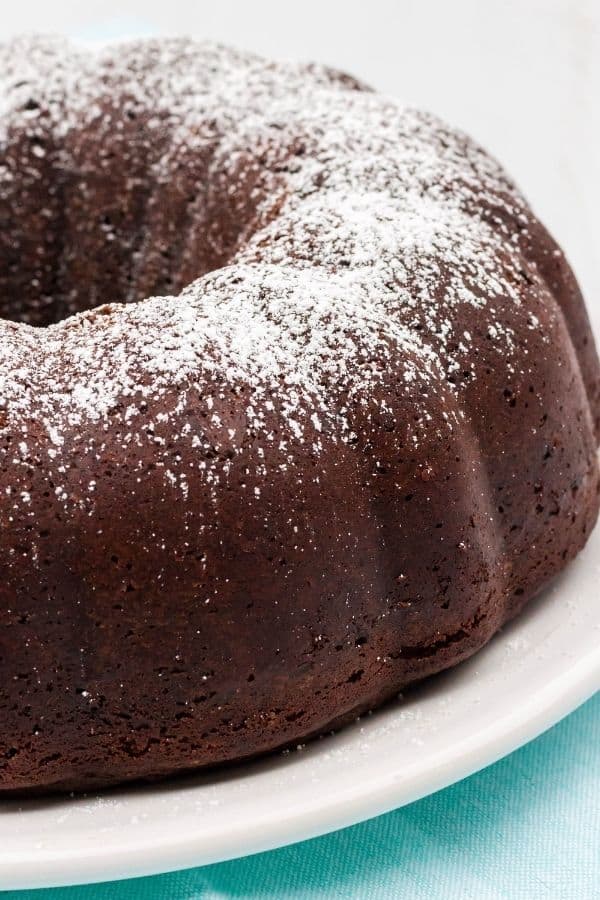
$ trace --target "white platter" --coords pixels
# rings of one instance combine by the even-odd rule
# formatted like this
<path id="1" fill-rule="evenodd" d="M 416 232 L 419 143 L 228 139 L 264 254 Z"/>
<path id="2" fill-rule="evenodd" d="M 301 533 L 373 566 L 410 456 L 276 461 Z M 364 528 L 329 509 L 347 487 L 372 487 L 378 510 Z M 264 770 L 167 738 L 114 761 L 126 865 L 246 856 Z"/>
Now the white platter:
<path id="1" fill-rule="evenodd" d="M 414 690 L 403 698 L 339 733 L 310 744 L 303 749 L 219 773 L 180 780 L 165 785 L 118 790 L 103 795 L 0 804 L 0 888 L 28 888 L 110 880 L 177 869 L 240 856 L 322 834 L 413 801 L 466 776 L 522 745 L 564 716 L 600 688 L 600 531 L 598 527 L 584 552 L 545 594 L 472 660 Z"/>

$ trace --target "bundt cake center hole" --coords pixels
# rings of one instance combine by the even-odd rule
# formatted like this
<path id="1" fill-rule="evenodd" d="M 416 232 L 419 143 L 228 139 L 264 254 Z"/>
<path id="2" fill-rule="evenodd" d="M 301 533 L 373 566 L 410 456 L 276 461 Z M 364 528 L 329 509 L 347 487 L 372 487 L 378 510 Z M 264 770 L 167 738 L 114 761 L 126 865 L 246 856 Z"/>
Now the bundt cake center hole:
<path id="1" fill-rule="evenodd" d="M 117 127 L 96 136 L 88 133 L 68 134 L 62 147 L 56 147 L 50 134 L 41 135 L 38 117 L 31 119 L 37 131 L 25 129 L 9 138 L 3 162 L 12 176 L 0 182 L 0 317 L 41 327 L 56 323 L 76 313 L 110 303 L 132 303 L 153 296 L 177 295 L 189 283 L 226 263 L 238 246 L 240 236 L 254 219 L 257 199 L 243 201 L 239 194 L 214 190 L 217 178 L 209 151 L 204 158 L 197 148 L 184 148 L 172 171 L 157 175 L 156 162 L 164 153 L 170 137 L 165 133 L 156 135 L 139 116 L 121 115 Z M 32 96 L 28 108 L 37 102 Z"/>

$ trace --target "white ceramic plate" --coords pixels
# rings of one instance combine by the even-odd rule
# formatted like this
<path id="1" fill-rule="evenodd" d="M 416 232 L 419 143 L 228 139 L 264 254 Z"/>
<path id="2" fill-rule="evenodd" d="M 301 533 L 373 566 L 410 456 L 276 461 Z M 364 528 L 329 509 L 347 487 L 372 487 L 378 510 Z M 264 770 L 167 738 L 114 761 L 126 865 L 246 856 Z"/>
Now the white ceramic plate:
<path id="1" fill-rule="evenodd" d="M 0 805 L 0 888 L 40 887 L 107 880 L 154 873 L 227 859 L 312 837 L 356 822 L 418 799 L 474 772 L 530 740 L 600 689 L 600 531 L 597 527 L 585 551 L 551 589 L 472 660 L 428 682 L 405 697 L 339 733 L 314 742 L 303 749 L 219 773 L 180 780 L 170 784 L 121 790 L 102 795 Z"/>

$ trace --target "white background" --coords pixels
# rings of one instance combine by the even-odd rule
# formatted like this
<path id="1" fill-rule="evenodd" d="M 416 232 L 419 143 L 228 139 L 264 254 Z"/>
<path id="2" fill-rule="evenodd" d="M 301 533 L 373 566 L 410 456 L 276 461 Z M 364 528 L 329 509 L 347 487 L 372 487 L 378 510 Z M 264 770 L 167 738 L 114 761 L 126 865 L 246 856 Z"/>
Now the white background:
<path id="1" fill-rule="evenodd" d="M 62 32 L 87 40 L 158 34 L 185 34 L 227 42 L 274 57 L 313 59 L 347 69 L 376 87 L 431 110 L 471 133 L 503 162 L 567 252 L 582 283 L 596 326 L 600 328 L 600 0 L 361 0 L 297 0 L 293 4 L 282 0 L 202 0 L 193 3 L 182 0 L 61 0 L 1 4 L 0 38 L 22 31 Z"/>

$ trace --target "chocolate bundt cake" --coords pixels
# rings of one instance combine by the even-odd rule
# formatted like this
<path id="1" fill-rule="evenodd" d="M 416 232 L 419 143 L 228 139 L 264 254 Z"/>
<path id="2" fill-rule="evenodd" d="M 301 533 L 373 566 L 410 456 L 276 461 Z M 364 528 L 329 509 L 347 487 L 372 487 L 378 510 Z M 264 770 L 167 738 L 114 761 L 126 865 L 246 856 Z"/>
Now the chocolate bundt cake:
<path id="1" fill-rule="evenodd" d="M 0 49 L 0 143 L 0 790 L 87 789 L 255 756 L 340 726 L 420 679 L 460 662 L 478 649 L 579 551 L 593 527 L 599 504 L 600 371 L 582 298 L 566 260 L 501 168 L 471 140 L 428 115 L 371 91 L 347 75 L 317 65 L 277 64 L 223 47 L 183 40 L 144 41 L 91 52 L 55 39 L 27 38 Z"/>

